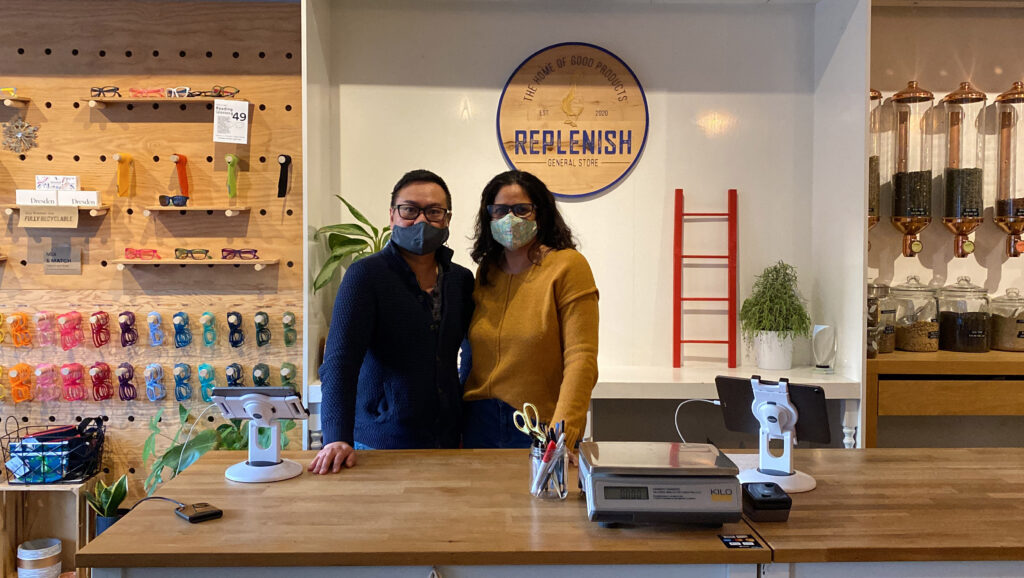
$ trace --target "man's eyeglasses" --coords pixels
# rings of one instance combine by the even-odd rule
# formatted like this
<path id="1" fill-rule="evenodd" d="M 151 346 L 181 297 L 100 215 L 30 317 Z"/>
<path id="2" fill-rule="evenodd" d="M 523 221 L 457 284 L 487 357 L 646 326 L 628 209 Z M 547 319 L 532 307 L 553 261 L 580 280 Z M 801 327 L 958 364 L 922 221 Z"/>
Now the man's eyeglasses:
<path id="1" fill-rule="evenodd" d="M 92 87 L 90 90 L 90 96 L 94 97 L 115 96 L 120 97 L 122 96 L 119 91 L 119 87 L 115 86 L 105 86 L 103 87 Z"/>
<path id="2" fill-rule="evenodd" d="M 238 88 L 230 86 L 223 86 L 217 85 L 212 87 L 210 91 L 193 91 L 189 90 L 186 95 L 189 97 L 233 97 L 241 91 Z"/>
<path id="3" fill-rule="evenodd" d="M 487 205 L 487 210 L 493 220 L 497 220 L 505 217 L 510 212 L 520 218 L 527 218 L 535 213 L 535 205 L 531 203 L 521 203 L 516 205 L 497 204 Z"/>
<path id="4" fill-rule="evenodd" d="M 211 259 L 208 249 L 198 249 L 176 248 L 175 251 L 175 258 L 180 260 L 189 259 L 198 260 Z"/>
<path id="5" fill-rule="evenodd" d="M 140 89 L 136 88 L 129 88 L 130 97 L 161 97 L 165 95 L 165 89 L 161 88 Z"/>
<path id="6" fill-rule="evenodd" d="M 2 87 L 0 90 L 0 94 L 2 94 L 13 97 L 17 95 L 17 87 Z"/>
<path id="7" fill-rule="evenodd" d="M 188 96 L 190 91 L 190 87 L 174 87 L 172 88 L 166 88 L 165 91 L 166 97 L 171 98 L 183 98 Z"/>
<path id="8" fill-rule="evenodd" d="M 171 195 L 160 195 L 158 199 L 160 206 L 169 206 L 182 207 L 186 206 L 189 199 L 189 197 L 181 195 L 169 196 Z"/>
<path id="9" fill-rule="evenodd" d="M 126 247 L 124 251 L 124 255 L 126 259 L 136 259 L 147 260 L 160 259 L 160 257 L 155 249 L 139 249 Z"/>
<path id="10" fill-rule="evenodd" d="M 393 207 L 401 218 L 407 220 L 415 220 L 422 213 L 429 222 L 443 222 L 450 212 L 448 209 L 436 206 L 421 208 L 415 205 L 407 204 L 403 204 Z"/>
<path id="11" fill-rule="evenodd" d="M 222 248 L 222 259 L 232 259 L 236 258 L 243 260 L 249 260 L 258 259 L 257 250 L 255 249 L 242 249 Z"/>

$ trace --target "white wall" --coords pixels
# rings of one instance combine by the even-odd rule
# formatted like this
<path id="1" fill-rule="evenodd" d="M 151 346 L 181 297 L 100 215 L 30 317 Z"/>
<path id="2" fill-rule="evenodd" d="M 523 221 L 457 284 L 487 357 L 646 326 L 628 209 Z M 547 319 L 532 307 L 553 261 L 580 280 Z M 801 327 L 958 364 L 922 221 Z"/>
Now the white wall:
<path id="1" fill-rule="evenodd" d="M 712 5 L 593 2 L 448 2 L 440 3 L 331 1 L 330 44 L 319 56 L 329 61 L 330 84 L 336 88 L 337 115 L 323 113 L 313 122 L 336 123 L 338 141 L 331 171 L 340 176 L 339 191 L 379 223 L 386 221 L 389 189 L 404 171 L 423 167 L 439 172 L 448 182 L 454 195 L 452 245 L 458 262 L 473 268 L 467 254 L 481 188 L 494 174 L 506 170 L 495 134 L 495 113 L 502 86 L 516 66 L 536 50 L 557 42 L 578 41 L 597 44 L 616 54 L 632 68 L 646 90 L 651 118 L 647 147 L 637 167 L 620 185 L 599 197 L 559 203 L 592 266 L 601 294 L 601 365 L 670 366 L 672 357 L 672 278 L 673 190 L 680 187 L 687 191 L 687 210 L 724 211 L 727 188 L 740 190 L 740 300 L 748 296 L 756 273 L 781 258 L 798 268 L 814 321 L 860 326 L 860 294 L 832 296 L 847 280 L 816 281 L 815 275 L 834 273 L 837 258 L 856 269 L 847 281 L 862 286 L 863 251 L 856 236 L 843 242 L 850 255 L 816 255 L 811 246 L 828 236 L 811 228 L 813 206 L 829 207 L 831 191 L 814 191 L 815 124 L 818 84 L 849 97 L 849 87 L 862 82 L 866 56 L 866 24 L 846 10 L 849 1 L 830 0 L 816 5 Z M 725 294 L 725 269 L 687 268 L 684 291 L 690 295 Z M 687 225 L 686 251 L 725 251 L 725 224 Z M 727 328 L 721 314 L 685 316 L 687 338 L 725 338 Z M 833 144 L 849 153 L 820 158 L 824 173 L 862 154 L 863 136 L 858 132 Z M 840 209 L 864 203 L 863 159 L 848 169 L 853 177 L 840 193 L 853 195 Z M 723 347 L 687 348 L 687 358 L 725 360 Z M 853 61 L 854 83 L 838 82 L 848 64 L 830 66 L 835 52 Z M 322 200 L 336 190 L 307 190 L 311 208 L 331 206 Z M 309 220 L 336 221 L 342 217 L 335 203 L 335 212 L 308 216 Z M 808 363 L 806 343 L 801 344 L 795 361 Z M 851 124 L 864 127 L 864 110 L 851 112 L 862 117 Z M 866 0 L 854 3 L 864 15 Z"/>

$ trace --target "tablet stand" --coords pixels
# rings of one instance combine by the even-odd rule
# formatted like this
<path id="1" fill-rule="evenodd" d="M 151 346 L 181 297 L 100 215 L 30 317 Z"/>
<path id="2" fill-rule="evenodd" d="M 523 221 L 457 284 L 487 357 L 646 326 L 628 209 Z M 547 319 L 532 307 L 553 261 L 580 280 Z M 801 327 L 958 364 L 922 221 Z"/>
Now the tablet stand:
<path id="1" fill-rule="evenodd" d="M 225 477 L 235 482 L 254 483 L 271 482 L 289 479 L 301 475 L 303 466 L 294 461 L 280 458 L 281 429 L 279 419 L 308 419 L 308 413 L 292 388 L 269 387 L 251 388 L 214 388 L 213 399 L 227 418 L 248 418 L 249 441 L 248 448 L 248 460 L 232 465 L 226 470 Z M 260 447 L 259 432 L 261 427 L 270 428 L 270 441 L 267 447 Z"/>
<path id="2" fill-rule="evenodd" d="M 774 482 L 788 493 L 797 493 L 813 490 L 816 486 L 815 478 L 805 473 L 793 469 L 792 450 L 796 443 L 796 425 L 799 415 L 796 409 L 791 402 L 788 391 L 788 383 L 784 380 L 772 385 L 762 383 L 755 377 L 750 380 L 755 398 L 750 408 L 760 424 L 759 435 L 759 468 L 742 470 L 738 476 L 741 483 L 758 482 Z M 770 441 L 777 439 L 782 440 L 782 454 L 777 457 L 770 452 Z"/>

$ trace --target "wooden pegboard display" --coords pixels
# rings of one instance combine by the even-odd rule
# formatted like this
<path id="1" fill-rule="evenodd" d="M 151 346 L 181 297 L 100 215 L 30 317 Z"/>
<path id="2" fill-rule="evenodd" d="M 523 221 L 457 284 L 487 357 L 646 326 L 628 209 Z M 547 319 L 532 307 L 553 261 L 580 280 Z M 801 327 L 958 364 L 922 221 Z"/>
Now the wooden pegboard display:
<path id="1" fill-rule="evenodd" d="M 0 150 L 0 205 L 15 204 L 15 189 L 34 189 L 34 175 L 78 175 L 81 189 L 99 191 L 110 212 L 96 217 L 83 212 L 77 229 L 26 229 L 18 226 L 19 211 L 0 215 L 0 254 L 9 256 L 0 266 L 0 313 L 77 310 L 82 314 L 86 342 L 66 352 L 57 346 L 15 349 L 9 334 L 0 348 L 0 366 L 48 363 L 133 363 L 138 400 L 93 402 L 88 378 L 89 401 L 11 403 L 7 372 L 0 379 L 7 396 L 0 404 L 0 417 L 14 416 L 23 424 L 72 423 L 83 416 L 107 415 L 108 441 L 105 468 L 112 474 L 129 473 L 136 496 L 147 473 L 140 460 L 149 419 L 162 407 L 169 432 L 177 422 L 172 365 L 186 362 L 192 369 L 193 399 L 185 404 L 202 411 L 197 370 L 200 362 L 214 365 L 221 386 L 227 364 L 242 363 L 248 385 L 254 363 L 268 363 L 276 386 L 281 363 L 295 363 L 301 384 L 303 275 L 300 11 L 299 4 L 258 3 L 58 1 L 45 4 L 12 3 L 4 7 L 5 34 L 0 35 L 1 86 L 17 86 L 18 95 L 30 98 L 23 108 L 0 106 L 0 124 L 18 116 L 39 128 L 38 147 L 21 155 Z M 248 145 L 213 144 L 212 103 L 190 99 L 147 101 L 130 97 L 129 88 L 179 87 L 208 91 L 216 84 L 240 88 L 235 99 L 249 101 L 250 129 Z M 218 258 L 222 247 L 257 249 L 261 258 L 280 260 L 258 272 L 249 260 L 235 265 L 181 266 L 172 259 L 175 247 L 206 248 Z M 82 275 L 46 276 L 33 246 L 53 242 L 73 243 L 82 247 Z M 162 194 L 178 194 L 174 153 L 187 156 L 191 196 L 188 208 L 211 207 L 211 211 L 148 212 Z M 168 397 L 156 404 L 146 399 L 143 372 L 147 363 L 161 363 Z M 111 343 L 98 349 L 91 342 L 87 316 L 100 309 L 111 314 Z M 117 268 L 125 247 L 157 249 L 163 259 L 156 265 Z M 133 155 L 132 196 L 119 198 L 116 193 L 116 153 Z M 116 318 L 124 309 L 136 313 L 139 343 L 122 349 Z M 193 345 L 175 349 L 171 317 L 180 310 L 190 314 Z M 229 346 L 226 316 L 230 310 L 242 313 L 247 341 L 239 349 Z M 90 108 L 90 86 L 118 86 L 124 101 Z M 165 344 L 151 348 L 146 317 L 151 310 L 162 314 Z M 270 344 L 257 347 L 253 317 L 258 310 L 270 314 Z M 203 346 L 200 316 L 207 310 L 217 318 L 218 344 Z M 226 153 L 240 157 L 237 198 L 228 198 Z M 278 198 L 279 154 L 292 157 L 287 196 Z M 296 314 L 297 343 L 286 348 L 281 317 L 286 310 Z M 228 218 L 225 208 L 249 208 Z"/>

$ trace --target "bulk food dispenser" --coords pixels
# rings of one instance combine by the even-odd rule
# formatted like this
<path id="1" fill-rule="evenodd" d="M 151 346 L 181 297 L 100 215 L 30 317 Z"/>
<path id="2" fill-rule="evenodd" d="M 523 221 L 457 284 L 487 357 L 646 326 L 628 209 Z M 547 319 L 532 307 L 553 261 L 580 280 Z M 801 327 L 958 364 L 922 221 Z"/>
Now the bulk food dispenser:
<path id="1" fill-rule="evenodd" d="M 930 113 L 934 97 L 932 93 L 919 87 L 916 81 L 910 81 L 906 87 L 892 97 L 894 126 L 894 172 L 892 177 L 893 199 L 892 225 L 904 234 L 902 251 L 904 256 L 911 257 L 922 251 L 923 245 L 916 235 L 931 223 L 931 186 L 930 132 L 928 124 L 931 120 Z"/>
<path id="2" fill-rule="evenodd" d="M 954 255 L 959 258 L 965 257 L 974 251 L 974 244 L 968 237 L 983 221 L 984 118 L 987 96 L 967 82 L 963 82 L 957 90 L 944 97 L 941 102 L 941 112 L 945 131 L 944 209 L 943 222 L 948 229 L 955 234 Z"/>
<path id="3" fill-rule="evenodd" d="M 868 226 L 870 231 L 879 221 L 880 185 L 880 175 L 881 167 L 880 163 L 881 143 L 881 115 L 882 93 L 872 88 L 869 94 L 869 119 L 870 149 L 868 163 Z"/>
<path id="4" fill-rule="evenodd" d="M 1024 135 L 1020 125 L 1024 108 L 1024 83 L 1018 81 L 1007 91 L 996 97 L 996 103 L 998 146 L 998 162 L 997 187 L 994 222 L 1008 234 L 1006 246 L 1006 254 L 1011 257 L 1018 257 L 1024 249 L 1024 242 L 1020 239 L 1024 230 L 1024 171 L 1024 167 L 1018 162 L 1017 153 L 1024 144 Z"/>

